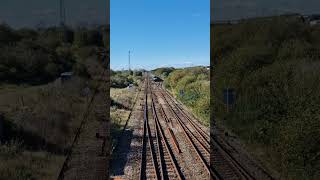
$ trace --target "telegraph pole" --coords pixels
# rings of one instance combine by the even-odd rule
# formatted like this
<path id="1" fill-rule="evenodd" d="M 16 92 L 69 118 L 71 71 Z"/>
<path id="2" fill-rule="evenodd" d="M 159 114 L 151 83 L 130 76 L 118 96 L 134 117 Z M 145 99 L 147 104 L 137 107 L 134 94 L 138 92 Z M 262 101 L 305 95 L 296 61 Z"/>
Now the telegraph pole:
<path id="1" fill-rule="evenodd" d="M 129 64 L 129 74 L 131 71 L 130 61 L 130 57 L 131 53 L 130 55 L 131 51 L 129 50 L 128 58 Z"/>
<path id="2" fill-rule="evenodd" d="M 66 11 L 65 0 L 59 0 L 60 10 L 60 23 L 61 35 L 60 39 L 61 37 L 62 42 L 66 43 L 70 40 L 70 36 L 71 36 L 68 32 L 66 25 Z"/>
<path id="3" fill-rule="evenodd" d="M 64 0 L 60 0 L 60 26 L 64 27 L 65 25 L 66 16 L 65 1 Z"/>

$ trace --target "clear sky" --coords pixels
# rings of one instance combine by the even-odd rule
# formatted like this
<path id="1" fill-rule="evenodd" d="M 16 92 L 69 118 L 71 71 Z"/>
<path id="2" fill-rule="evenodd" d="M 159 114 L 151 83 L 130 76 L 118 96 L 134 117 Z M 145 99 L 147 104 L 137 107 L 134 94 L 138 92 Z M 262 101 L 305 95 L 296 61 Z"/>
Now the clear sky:
<path id="1" fill-rule="evenodd" d="M 151 69 L 163 66 L 173 66 L 178 67 L 200 65 L 210 65 L 210 0 L 119 0 L 111 0 L 110 5 L 110 43 L 111 69 L 128 69 L 128 51 L 132 50 L 131 63 L 131 68 L 138 68 Z"/>
<path id="2" fill-rule="evenodd" d="M 46 26 L 59 25 L 59 0 L 0 0 L 0 23 L 4 22 L 12 26 L 17 28 L 24 27 L 34 27 L 41 23 Z M 109 17 L 107 17 L 107 11 L 109 10 L 109 6 L 108 0 L 65 0 L 66 12 L 66 18 L 67 24 L 72 26 L 80 24 L 105 24 L 109 23 Z"/>

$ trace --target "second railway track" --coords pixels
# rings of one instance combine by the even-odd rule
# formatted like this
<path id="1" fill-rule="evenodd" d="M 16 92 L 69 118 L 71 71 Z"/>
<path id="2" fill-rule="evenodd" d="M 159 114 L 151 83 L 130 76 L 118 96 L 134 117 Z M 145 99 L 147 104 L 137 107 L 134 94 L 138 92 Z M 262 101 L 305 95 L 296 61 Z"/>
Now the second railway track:
<path id="1" fill-rule="evenodd" d="M 142 154 L 142 158 L 140 170 L 140 179 L 184 179 L 184 178 L 178 166 L 175 158 L 162 128 L 160 124 L 154 104 L 153 96 L 151 88 L 149 85 L 149 81 L 150 80 L 146 79 L 145 95 L 144 112 L 143 144 Z M 151 122 L 149 121 L 150 119 L 148 97 L 150 97 L 151 101 L 151 110 L 153 122 L 153 126 L 150 126 Z"/>
<path id="2" fill-rule="evenodd" d="M 192 118 L 179 104 L 175 102 L 173 97 L 165 90 L 163 88 L 163 92 L 171 102 L 172 106 L 174 107 L 174 111 L 179 113 L 180 117 L 185 120 L 184 123 L 188 123 L 194 130 L 195 137 L 199 143 L 200 138 L 206 146 L 206 150 L 210 150 L 210 144 L 211 142 L 211 154 L 210 163 L 211 169 L 210 167 L 211 176 L 215 179 L 255 179 L 246 169 L 246 168 L 241 165 L 226 149 L 221 142 L 219 142 L 216 138 L 212 138 L 210 142 L 210 135 L 203 130 Z"/>
<path id="3" fill-rule="evenodd" d="M 223 144 L 214 138 L 210 138 L 209 133 L 202 128 L 196 121 L 194 117 L 189 113 L 164 89 L 159 84 L 155 85 L 151 83 L 148 76 L 145 77 L 145 90 L 143 132 L 142 152 L 140 168 L 140 179 L 187 179 L 191 178 L 198 179 L 197 175 L 187 171 L 193 168 L 182 168 L 189 165 L 185 159 L 181 160 L 184 156 L 178 144 L 184 143 L 191 155 L 191 158 L 198 168 L 197 172 L 207 179 L 255 179 L 224 147 Z M 175 134 L 179 133 L 180 141 L 176 141 Z M 177 129 L 171 130 L 174 124 Z M 166 129 L 168 133 L 164 133 Z M 212 146 L 210 150 L 210 142 Z M 211 157 L 209 153 L 213 153 Z"/>

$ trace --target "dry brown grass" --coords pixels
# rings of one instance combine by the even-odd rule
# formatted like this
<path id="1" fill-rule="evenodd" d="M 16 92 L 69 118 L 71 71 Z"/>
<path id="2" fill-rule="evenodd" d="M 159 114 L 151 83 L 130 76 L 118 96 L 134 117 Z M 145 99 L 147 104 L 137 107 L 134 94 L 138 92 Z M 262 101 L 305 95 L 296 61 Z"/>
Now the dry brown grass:
<path id="1" fill-rule="evenodd" d="M 134 99 L 135 94 L 136 90 L 129 90 L 126 88 L 120 88 L 122 89 L 116 88 L 111 88 L 110 93 L 112 99 L 117 102 L 121 104 L 127 108 L 131 108 L 130 107 Z"/>
<path id="2" fill-rule="evenodd" d="M 20 147 L 22 143 L 15 142 L 13 141 L 7 144 L 2 144 L 0 147 L 0 180 L 16 180 L 35 179 L 48 180 L 52 180 L 56 179 L 57 174 L 59 171 L 59 166 L 63 160 L 63 156 L 59 155 L 52 154 L 44 151 L 30 151 L 24 150 Z"/>
<path id="3" fill-rule="evenodd" d="M 121 130 L 125 125 L 128 119 L 133 103 L 138 91 L 138 90 L 137 86 L 136 88 L 129 90 L 126 88 L 121 89 L 117 88 L 111 88 L 110 91 L 110 95 L 112 100 L 114 101 L 110 109 L 111 127 L 111 132 L 113 144 L 116 144 L 118 138 L 121 134 Z"/>
<path id="4" fill-rule="evenodd" d="M 0 180 L 5 179 L 56 179 L 64 159 L 64 152 L 69 147 L 74 135 L 75 131 L 79 124 L 87 104 L 87 98 L 80 95 L 82 90 L 85 85 L 85 80 L 76 77 L 61 85 L 55 83 L 51 83 L 47 85 L 27 87 L 15 86 L 3 86 L 0 90 L 0 112 L 4 114 L 5 130 L 4 136 L 5 141 L 0 146 Z"/>

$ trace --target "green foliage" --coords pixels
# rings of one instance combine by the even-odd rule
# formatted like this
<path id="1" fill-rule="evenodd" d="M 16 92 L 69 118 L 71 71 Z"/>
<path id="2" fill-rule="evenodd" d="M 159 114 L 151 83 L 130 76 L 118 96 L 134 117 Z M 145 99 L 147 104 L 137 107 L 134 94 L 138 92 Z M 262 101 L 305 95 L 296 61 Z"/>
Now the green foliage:
<path id="1" fill-rule="evenodd" d="M 173 67 L 168 67 L 170 68 L 163 67 L 165 68 L 158 68 L 152 71 L 154 74 L 163 78 L 165 78 L 169 76 L 169 74 L 175 70 Z"/>
<path id="2" fill-rule="evenodd" d="M 56 179 L 65 158 L 65 153 L 70 148 L 70 144 L 75 132 L 83 118 L 83 114 L 88 105 L 88 97 L 84 97 L 83 89 L 88 86 L 95 83 L 94 77 L 91 77 L 92 70 L 99 75 L 102 68 L 101 62 L 96 61 L 98 52 L 97 50 L 102 44 L 98 39 L 97 31 L 90 29 L 88 35 L 87 43 L 82 46 L 75 45 L 73 42 L 73 30 L 57 28 L 36 29 L 21 29 L 15 30 L 6 25 L 0 25 L 0 94 L 1 118 L 3 129 L 0 145 L 0 179 Z M 59 77 L 61 73 L 67 71 L 74 71 L 77 76 L 71 78 L 67 81 L 53 81 Z M 104 98 L 95 98 L 93 104 L 99 106 L 100 102 Z M 98 119 L 89 113 L 88 119 L 93 120 Z M 100 87 L 100 91 L 105 91 L 104 87 Z M 84 78 L 82 76 L 89 77 L 93 79 Z M 94 107 L 95 110 L 100 107 Z"/>
<path id="3" fill-rule="evenodd" d="M 134 76 L 138 76 L 142 77 L 143 74 L 142 71 L 134 71 Z"/>
<path id="4" fill-rule="evenodd" d="M 57 28 L 48 28 L 43 30 L 38 33 L 40 35 L 37 38 L 38 43 L 43 47 L 49 50 L 53 50 L 55 49 L 62 44 L 62 31 Z"/>
<path id="5" fill-rule="evenodd" d="M 15 46 L 4 47 L 0 50 L 3 52 L 0 56 L 0 63 L 4 71 L 0 79 L 9 81 L 14 82 L 30 81 L 39 82 L 46 80 L 51 79 L 52 75 L 58 75 L 53 73 L 52 71 L 48 72 L 46 71 L 46 67 L 49 63 L 51 66 L 59 65 L 54 56 L 54 55 L 49 53 L 45 49 L 33 42 L 28 40 L 24 40 L 20 42 Z"/>
<path id="6" fill-rule="evenodd" d="M 142 81 L 142 71 L 135 71 L 131 72 L 127 71 L 115 71 L 111 70 L 111 87 L 116 88 L 124 88 L 128 86 L 130 85 L 128 84 L 138 85 L 138 83 Z"/>
<path id="7" fill-rule="evenodd" d="M 113 71 L 113 74 L 111 76 L 111 87 L 118 88 L 124 88 L 128 86 L 128 85 L 132 83 L 132 80 L 131 82 L 129 78 L 129 74 L 128 72 L 124 72 L 118 71 L 117 72 Z"/>
<path id="8" fill-rule="evenodd" d="M 86 67 L 83 63 L 78 63 L 73 66 L 73 71 L 74 71 L 76 75 L 84 77 L 90 77 L 90 73 L 89 75 L 88 70 Z"/>
<path id="9" fill-rule="evenodd" d="M 8 26 L 9 25 L 4 24 L 0 24 L 0 46 L 10 44 L 17 42 L 20 38 L 20 36 L 14 32 L 15 31 Z"/>
<path id="10" fill-rule="evenodd" d="M 74 32 L 69 28 L 64 29 L 52 27 L 51 28 L 35 30 L 26 28 L 15 30 L 6 25 L 2 24 L 0 27 L 0 80 L 7 83 L 21 83 L 38 84 L 47 83 L 59 77 L 62 72 L 70 71 L 74 68 L 76 74 L 84 76 L 88 76 L 86 68 L 87 63 L 83 63 L 90 57 L 93 56 L 97 57 L 99 47 L 103 46 L 103 38 L 99 29 L 79 29 Z M 75 41 L 73 41 L 73 34 L 75 34 Z"/>
<path id="11" fill-rule="evenodd" d="M 320 150 L 319 141 L 320 137 L 319 104 L 320 100 L 319 85 L 320 53 L 319 42 L 320 30 L 316 27 L 311 27 L 307 24 L 302 23 L 298 18 L 276 17 L 272 19 L 260 21 L 256 20 L 249 21 L 235 25 L 219 26 L 212 27 L 217 31 L 211 32 L 215 38 L 213 42 L 213 47 L 215 66 L 212 75 L 214 86 L 212 99 L 214 97 L 213 112 L 219 122 L 225 125 L 239 136 L 257 154 L 273 168 L 279 171 L 282 177 L 286 179 L 316 179 L 319 175 L 320 160 L 319 155 Z M 236 103 L 228 113 L 222 101 L 223 97 L 222 91 L 226 88 L 234 88 L 236 92 Z"/>
<path id="12" fill-rule="evenodd" d="M 21 38 L 19 39 L 36 39 L 38 35 L 38 32 L 36 30 L 25 28 L 23 28 L 16 31 L 17 35 Z"/>
<path id="13" fill-rule="evenodd" d="M 52 63 L 48 63 L 45 67 L 45 69 L 44 69 L 46 73 L 47 73 L 49 77 L 53 78 L 57 76 L 59 73 L 59 66 L 56 64 Z"/>
<path id="14" fill-rule="evenodd" d="M 200 119 L 204 124 L 209 125 L 210 111 L 210 90 L 209 71 L 204 67 L 193 67 L 191 68 L 179 69 L 173 70 L 165 80 L 165 86 L 173 92 L 175 96 L 194 112 L 195 115 L 200 118 Z"/>
<path id="15" fill-rule="evenodd" d="M 103 35 L 100 31 L 95 29 L 89 30 L 85 28 L 81 28 L 77 31 L 76 31 L 74 40 L 74 44 L 79 47 L 95 45 L 98 46 L 103 46 Z"/>
<path id="16" fill-rule="evenodd" d="M 90 57 L 91 56 L 95 55 L 96 53 L 97 55 L 97 51 L 94 47 L 90 46 L 86 46 L 84 47 L 79 47 L 81 48 L 77 47 L 73 48 L 74 54 L 76 58 L 77 59 L 83 61 Z"/>

